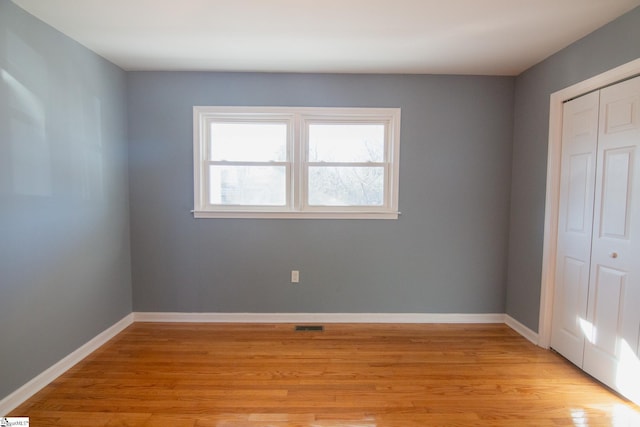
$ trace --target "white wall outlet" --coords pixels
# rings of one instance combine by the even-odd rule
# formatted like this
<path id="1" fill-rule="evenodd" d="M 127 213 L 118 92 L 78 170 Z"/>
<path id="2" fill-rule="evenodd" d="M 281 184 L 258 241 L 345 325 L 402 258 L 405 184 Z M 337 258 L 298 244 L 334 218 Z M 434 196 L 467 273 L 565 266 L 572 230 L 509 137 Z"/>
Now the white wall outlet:
<path id="1" fill-rule="evenodd" d="M 299 271 L 297 270 L 292 270 L 291 273 L 291 283 L 299 283 Z"/>

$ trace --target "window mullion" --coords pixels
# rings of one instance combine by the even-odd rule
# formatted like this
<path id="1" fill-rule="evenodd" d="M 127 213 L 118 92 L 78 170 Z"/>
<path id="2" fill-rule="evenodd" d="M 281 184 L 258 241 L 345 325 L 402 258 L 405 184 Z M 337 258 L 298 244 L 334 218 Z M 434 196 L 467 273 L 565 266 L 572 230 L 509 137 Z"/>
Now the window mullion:
<path id="1" fill-rule="evenodd" d="M 290 135 L 290 141 L 292 172 L 290 183 L 292 206 L 293 211 L 299 211 L 301 208 L 301 204 L 303 199 L 302 190 L 302 167 L 304 147 L 302 133 L 301 114 L 295 114 L 292 123 L 292 127 Z"/>
<path id="2" fill-rule="evenodd" d="M 297 209 L 300 211 L 306 211 L 308 204 L 308 123 L 305 117 L 299 114 L 297 122 L 299 128 L 297 133 L 298 137 L 299 156 L 298 157 L 298 166 L 299 178 L 297 182 L 299 187 L 297 192 L 299 199 L 298 198 Z"/>

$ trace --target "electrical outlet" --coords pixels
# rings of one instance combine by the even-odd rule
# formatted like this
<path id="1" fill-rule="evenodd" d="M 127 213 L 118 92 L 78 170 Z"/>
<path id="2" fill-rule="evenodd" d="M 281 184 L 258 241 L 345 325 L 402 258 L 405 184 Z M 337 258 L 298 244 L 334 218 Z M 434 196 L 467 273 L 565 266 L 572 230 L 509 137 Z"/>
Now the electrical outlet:
<path id="1" fill-rule="evenodd" d="M 291 273 L 291 283 L 299 283 L 299 271 L 297 270 L 292 270 Z"/>

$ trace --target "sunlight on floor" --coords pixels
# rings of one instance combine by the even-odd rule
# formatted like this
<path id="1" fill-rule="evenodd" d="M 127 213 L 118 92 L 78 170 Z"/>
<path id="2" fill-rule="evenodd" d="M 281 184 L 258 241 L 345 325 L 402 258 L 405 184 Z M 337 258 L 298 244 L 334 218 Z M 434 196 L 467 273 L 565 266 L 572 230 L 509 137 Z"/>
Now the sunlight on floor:
<path id="1" fill-rule="evenodd" d="M 575 427 L 587 427 L 588 425 L 588 420 L 585 411 L 582 409 L 571 409 L 571 416 Z"/>
<path id="2" fill-rule="evenodd" d="M 572 420 L 575 427 L 581 427 L 598 426 L 602 425 L 603 419 L 611 421 L 607 425 L 614 427 L 635 427 L 640 426 L 640 410 L 635 410 L 631 407 L 623 404 L 616 404 L 614 405 L 592 406 L 586 409 L 574 408 L 570 410 Z M 593 416 L 594 410 L 599 413 L 603 416 Z M 589 412 L 592 415 L 590 420 Z"/>
<path id="3" fill-rule="evenodd" d="M 612 425 L 615 427 L 625 427 L 640 426 L 640 411 L 635 411 L 631 408 L 625 405 L 618 404 L 614 406 L 612 413 Z"/>

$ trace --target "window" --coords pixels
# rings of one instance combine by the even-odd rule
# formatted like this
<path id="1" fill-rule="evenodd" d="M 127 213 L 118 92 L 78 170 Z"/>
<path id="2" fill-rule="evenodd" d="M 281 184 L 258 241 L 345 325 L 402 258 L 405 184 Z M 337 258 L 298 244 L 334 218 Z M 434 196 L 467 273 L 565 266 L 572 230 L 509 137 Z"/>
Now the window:
<path id="1" fill-rule="evenodd" d="M 202 218 L 398 218 L 398 177 L 400 109 L 384 108 L 295 108 L 273 107 L 194 107 L 194 217 Z"/>

